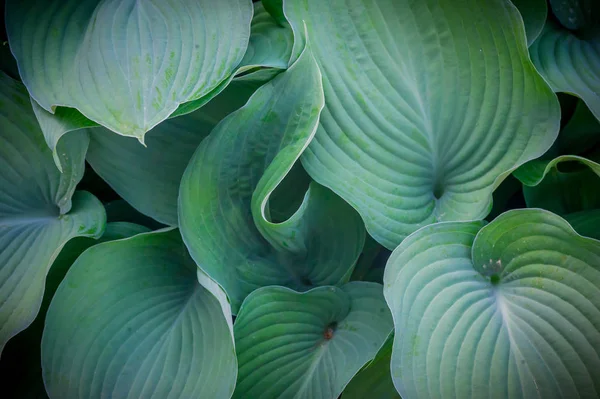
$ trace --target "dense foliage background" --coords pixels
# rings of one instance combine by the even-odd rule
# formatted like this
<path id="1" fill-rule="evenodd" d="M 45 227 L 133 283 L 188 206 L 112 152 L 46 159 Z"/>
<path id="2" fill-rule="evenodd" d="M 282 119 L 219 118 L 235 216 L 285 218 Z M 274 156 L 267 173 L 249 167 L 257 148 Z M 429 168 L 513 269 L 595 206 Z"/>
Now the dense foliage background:
<path id="1" fill-rule="evenodd" d="M 600 397 L 600 3 L 592 0 L 262 0 L 142 0 L 8 0 L 1 2 L 0 103 L 0 383 L 7 398 L 369 398 Z"/>

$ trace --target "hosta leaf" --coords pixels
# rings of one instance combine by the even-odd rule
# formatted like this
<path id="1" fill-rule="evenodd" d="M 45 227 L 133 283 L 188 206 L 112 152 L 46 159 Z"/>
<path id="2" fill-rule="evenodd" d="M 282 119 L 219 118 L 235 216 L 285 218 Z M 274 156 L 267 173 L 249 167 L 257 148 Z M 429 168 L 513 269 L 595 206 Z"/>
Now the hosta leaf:
<path id="1" fill-rule="evenodd" d="M 313 136 L 323 104 L 323 95 L 319 70 L 308 47 L 294 65 L 257 90 L 246 105 L 223 120 L 199 146 L 183 176 L 179 197 L 179 223 L 185 243 L 198 266 L 222 286 L 228 295 L 235 313 L 246 296 L 256 288 L 269 285 L 282 285 L 302 291 L 316 285 L 336 285 L 347 280 L 361 251 L 365 235 L 362 221 L 353 209 L 329 190 L 315 183 L 311 184 L 299 209 L 287 220 L 277 223 L 271 218 L 269 200 L 271 195 L 289 172 Z"/>
<path id="2" fill-rule="evenodd" d="M 512 2 L 518 9 L 523 19 L 525 27 L 528 46 L 532 44 L 541 32 L 544 26 L 548 12 L 546 0 L 512 0 Z"/>
<path id="3" fill-rule="evenodd" d="M 562 215 L 574 212 L 591 209 L 600 208 L 600 164 L 582 157 L 565 155 L 551 160 L 534 160 L 520 167 L 514 174 L 524 185 L 523 192 L 528 207 L 540 207 Z M 575 168 L 571 171 L 565 167 L 574 164 Z M 566 170 L 561 169 L 563 166 Z"/>
<path id="4" fill-rule="evenodd" d="M 576 212 L 565 215 L 565 218 L 580 235 L 593 238 L 600 240 L 600 208 L 591 210 Z"/>
<path id="5" fill-rule="evenodd" d="M 66 136 L 58 150 L 64 167 L 62 175 L 57 169 L 33 114 L 26 90 L 21 84 L 0 73 L 0 172 L 0 353 L 8 340 L 31 323 L 39 310 L 47 271 L 65 243 L 75 236 L 99 237 L 104 230 L 105 214 L 101 203 L 88 192 L 73 192 L 83 173 L 85 152 L 88 142 L 87 136 Z"/>
<path id="6" fill-rule="evenodd" d="M 362 399 L 366 398 L 379 399 L 399 399 L 400 397 L 395 388 L 391 377 L 390 366 L 392 351 L 393 336 L 390 336 L 371 363 L 358 373 L 346 387 L 342 395 L 342 399 Z"/>
<path id="7" fill-rule="evenodd" d="M 138 212 L 128 203 L 121 199 L 109 202 L 105 205 L 105 209 L 107 216 L 107 222 L 125 222 L 140 225 L 146 227 L 151 230 L 157 230 L 166 227 L 166 226 Z"/>
<path id="8" fill-rule="evenodd" d="M 600 22 L 599 16 L 600 6 L 596 0 L 549 0 L 550 5 L 553 13 L 564 27 L 573 30 L 575 30 L 593 27 L 595 23 Z"/>
<path id="9" fill-rule="evenodd" d="M 290 27 L 285 25 L 281 25 L 267 12 L 261 1 L 254 3 L 254 16 L 252 20 L 250 41 L 249 42 L 247 51 L 242 61 L 242 65 L 252 65 L 282 69 L 286 69 L 290 58 L 294 41 L 293 33 Z"/>
<path id="10" fill-rule="evenodd" d="M 246 298 L 234 325 L 236 348 L 239 364 L 239 374 L 234 398 L 336 398 L 361 367 L 375 356 L 392 329 L 392 321 L 382 296 L 381 285 L 367 282 L 353 282 L 340 287 L 319 287 L 304 293 L 299 293 L 283 287 L 266 287 L 255 291 Z"/>
<path id="11" fill-rule="evenodd" d="M 166 118 L 182 103 L 202 98 L 230 76 L 243 58 L 249 40 L 252 5 L 249 0 L 222 0 L 216 3 L 208 0 L 145 1 L 123 0 L 72 0 L 66 1 L 12 0 L 7 2 L 7 30 L 12 51 L 17 59 L 21 76 L 31 95 L 46 111 L 52 112 L 58 105 L 75 108 L 88 118 L 120 134 L 135 137 L 143 141 L 144 134 Z"/>
<path id="12" fill-rule="evenodd" d="M 600 119 L 600 28 L 595 28 L 577 36 L 552 21 L 547 21 L 543 31 L 530 48 L 531 59 L 540 73 L 555 92 L 564 92 L 578 96 L 585 102 L 597 119 Z"/>
<path id="13" fill-rule="evenodd" d="M 428 0 L 419 2 L 404 0 L 354 0 L 350 1 L 286 0 L 283 8 L 296 34 L 296 47 L 301 46 L 300 35 L 305 21 L 314 55 L 322 71 L 326 103 L 315 138 L 302 156 L 303 166 L 317 182 L 330 188 L 347 201 L 361 214 L 369 232 L 378 242 L 391 249 L 419 227 L 438 221 L 471 220 L 485 217 L 490 210 L 492 192 L 512 170 L 527 161 L 540 156 L 551 146 L 558 132 L 560 115 L 558 101 L 529 60 L 522 20 L 516 8 L 508 0 Z"/>
<path id="14" fill-rule="evenodd" d="M 138 141 L 132 138 L 116 135 L 104 128 L 90 130 L 90 143 L 87 159 L 95 171 L 122 197 L 142 213 L 166 225 L 177 225 L 177 199 L 180 181 L 187 164 L 200 143 L 221 119 L 244 104 L 256 88 L 254 84 L 232 83 L 228 88 L 203 107 L 192 113 L 165 121 L 147 133 L 144 147 Z"/>
<path id="15" fill-rule="evenodd" d="M 42 343 L 43 376 L 50 398 L 97 398 L 101 397 L 122 398 L 229 398 L 234 388 L 237 367 L 233 340 L 228 319 L 232 316 L 223 312 L 229 306 L 223 303 L 210 291 L 217 288 L 214 284 L 208 289 L 199 283 L 196 266 L 189 257 L 177 230 L 141 234 L 128 239 L 101 244 L 87 250 L 73 265 L 56 292 L 47 314 Z"/>
<path id="16" fill-rule="evenodd" d="M 4 394 L 11 398 L 47 398 L 42 376 L 41 363 L 41 350 L 40 346 L 47 309 L 56 290 L 70 267 L 83 251 L 100 242 L 125 238 L 148 231 L 145 227 L 129 223 L 118 222 L 107 224 L 105 231 L 101 238 L 97 240 L 91 238 L 79 237 L 71 240 L 64 246 L 49 271 L 46 280 L 44 295 L 40 310 L 36 318 L 29 327 L 10 340 L 4 349 L 2 359 L 0 359 L 0 383 L 4 389 Z"/>
<path id="17" fill-rule="evenodd" d="M 467 398 L 500 397 L 505 398 L 598 397 L 600 389 L 600 241 L 579 236 L 566 221 L 548 211 L 538 210 L 510 210 L 482 228 L 483 222 L 444 223 L 425 227 L 409 237 L 395 250 L 386 267 L 384 295 L 394 317 L 395 335 L 391 369 L 394 383 L 401 396 L 409 398 Z"/>

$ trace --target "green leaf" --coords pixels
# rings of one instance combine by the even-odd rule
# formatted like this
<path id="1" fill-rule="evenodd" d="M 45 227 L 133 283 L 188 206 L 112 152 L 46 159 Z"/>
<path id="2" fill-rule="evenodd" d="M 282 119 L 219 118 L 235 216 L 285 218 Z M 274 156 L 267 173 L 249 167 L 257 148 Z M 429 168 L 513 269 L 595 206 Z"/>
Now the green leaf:
<path id="1" fill-rule="evenodd" d="M 511 171 L 520 165 L 543 154 L 555 140 L 559 129 L 560 111 L 558 101 L 529 60 L 522 19 L 517 10 L 508 0 L 431 0 L 421 1 L 395 0 L 353 0 L 350 7 L 347 1 L 287 0 L 284 4 L 285 13 L 295 32 L 295 54 L 302 45 L 301 34 L 306 24 L 312 49 L 323 76 L 326 103 L 315 138 L 302 156 L 302 164 L 314 180 L 330 188 L 353 206 L 361 215 L 371 236 L 391 250 L 409 234 L 421 227 L 434 222 L 482 219 L 490 210 L 493 191 Z"/>
<path id="2" fill-rule="evenodd" d="M 249 42 L 247 51 L 242 61 L 242 65 L 254 65 L 264 67 L 283 69 L 287 68 L 291 56 L 292 48 L 294 43 L 293 32 L 287 23 L 281 26 L 265 8 L 262 2 L 256 2 L 254 5 L 254 15 L 252 20 L 250 41 Z"/>
<path id="3" fill-rule="evenodd" d="M 40 310 L 36 318 L 30 326 L 9 341 L 4 350 L 0 362 L 0 383 L 4 388 L 4 395 L 13 398 L 47 398 L 42 375 L 41 364 L 41 350 L 40 346 L 47 310 L 51 300 L 59 285 L 72 264 L 86 249 L 100 242 L 125 238 L 148 231 L 145 227 L 129 223 L 118 222 L 106 224 L 105 232 L 99 240 L 82 237 L 74 238 L 65 245 L 49 270 L 46 280 L 44 295 Z"/>
<path id="4" fill-rule="evenodd" d="M 143 142 L 145 133 L 170 116 L 180 104 L 203 98 L 232 75 L 245 54 L 249 38 L 253 4 L 248 0 L 221 0 L 217 2 L 206 0 L 147 1 L 121 0 L 54 0 L 41 2 L 36 0 L 8 0 L 6 7 L 6 22 L 9 41 L 18 63 L 21 76 L 31 95 L 45 111 L 53 112 L 57 106 L 75 108 L 89 119 L 125 136 L 135 137 Z"/>
<path id="5" fill-rule="evenodd" d="M 584 210 L 600 208 L 600 179 L 600 164 L 588 159 L 577 156 L 564 155 L 550 160 L 534 160 L 520 167 L 514 174 L 523 184 L 523 193 L 528 207 L 539 207 L 563 215 Z M 576 164 L 572 171 L 566 166 Z"/>
<path id="6" fill-rule="evenodd" d="M 245 299 L 234 326 L 239 367 L 239 374 L 234 398 L 336 398 L 361 367 L 374 357 L 385 341 L 392 329 L 392 321 L 382 295 L 381 285 L 367 282 L 352 282 L 340 287 L 319 287 L 304 293 L 299 293 L 283 287 L 266 287 L 256 290 Z"/>
<path id="7" fill-rule="evenodd" d="M 600 241 L 579 236 L 566 221 L 546 210 L 509 210 L 484 228 L 482 222 L 444 223 L 425 227 L 407 238 L 394 252 L 387 265 L 384 281 L 384 295 L 394 317 L 395 335 L 391 366 L 394 383 L 401 396 L 409 398 L 472 398 L 495 397 L 503 398 L 598 397 L 600 391 Z"/>
<path id="8" fill-rule="evenodd" d="M 141 214 L 125 201 L 121 199 L 119 200 L 115 200 L 105 204 L 105 209 L 107 216 L 107 222 L 125 222 L 140 225 L 146 227 L 150 230 L 157 230 L 166 227 L 153 219 Z"/>
<path id="9" fill-rule="evenodd" d="M 570 154 L 577 155 L 581 155 L 591 150 L 600 143 L 600 122 L 597 120 L 583 101 L 578 101 L 572 116 L 564 127 L 560 132 L 559 136 L 554 146 L 561 156 Z"/>
<path id="10" fill-rule="evenodd" d="M 62 175 L 54 164 L 51 153 L 36 122 L 25 87 L 0 72 L 0 171 L 0 271 L 0 353 L 8 340 L 29 325 L 35 318 L 42 300 L 46 275 L 51 264 L 67 241 L 76 236 L 99 237 L 104 230 L 105 214 L 101 203 L 88 192 L 74 192 L 76 185 L 82 177 L 84 168 L 84 155 L 89 140 L 86 135 L 67 136 L 60 145 L 58 152 L 64 165 Z"/>
<path id="11" fill-rule="evenodd" d="M 518 9 L 523 19 L 525 28 L 528 46 L 530 46 L 540 34 L 544 26 L 548 12 L 546 0 L 512 0 L 512 2 Z"/>
<path id="12" fill-rule="evenodd" d="M 393 336 L 390 336 L 371 363 L 366 366 L 356 375 L 346 387 L 342 395 L 342 399 L 362 399 L 366 398 L 379 399 L 401 399 L 395 388 L 391 377 L 390 366 L 392 351 Z"/>
<path id="13" fill-rule="evenodd" d="M 42 343 L 43 376 L 50 398 L 126 398 L 130 397 L 229 398 L 234 389 L 237 365 L 230 322 L 231 314 L 226 303 L 222 303 L 225 294 L 210 291 L 218 288 L 215 284 L 203 286 L 197 276 L 197 268 L 189 257 L 177 230 L 141 234 L 131 238 L 97 245 L 86 251 L 73 265 L 58 289 L 48 310 Z"/>
<path id="14" fill-rule="evenodd" d="M 576 212 L 565 215 L 564 217 L 580 235 L 593 238 L 600 240 L 600 208 L 591 210 Z"/>
<path id="15" fill-rule="evenodd" d="M 140 212 L 166 225 L 177 225 L 177 200 L 180 181 L 187 164 L 200 143 L 225 116 L 242 106 L 256 89 L 256 85 L 241 83 L 233 83 L 220 94 L 203 107 L 191 113 L 165 121 L 147 133 L 144 147 L 135 139 L 116 135 L 105 128 L 93 129 L 90 133 L 90 143 L 87 159 L 96 173 L 102 177 L 118 194 Z"/>
<path id="16" fill-rule="evenodd" d="M 593 27 L 596 23 L 600 22 L 600 4 L 598 4 L 596 0 L 549 0 L 550 5 L 553 13 L 564 27 L 573 30 L 583 29 Z"/>
<path id="17" fill-rule="evenodd" d="M 582 99 L 587 105 L 596 118 L 600 121 L 600 29 L 595 29 L 577 36 L 552 21 L 548 21 L 542 33 L 530 48 L 531 59 L 539 72 L 555 92 L 563 92 L 572 94 Z"/>
<path id="18" fill-rule="evenodd" d="M 301 205 L 289 219 L 278 223 L 270 215 L 270 197 L 291 169 L 314 135 L 319 115 L 323 105 L 323 94 L 319 70 L 308 48 L 295 64 L 258 90 L 244 107 L 225 118 L 199 146 L 183 176 L 179 197 L 179 223 L 185 243 L 198 266 L 225 289 L 235 314 L 244 298 L 256 288 L 269 285 L 282 285 L 298 290 L 305 290 L 317 285 L 335 285 L 347 281 L 363 246 L 365 231 L 359 216 L 351 207 L 327 189 L 312 182 Z"/>

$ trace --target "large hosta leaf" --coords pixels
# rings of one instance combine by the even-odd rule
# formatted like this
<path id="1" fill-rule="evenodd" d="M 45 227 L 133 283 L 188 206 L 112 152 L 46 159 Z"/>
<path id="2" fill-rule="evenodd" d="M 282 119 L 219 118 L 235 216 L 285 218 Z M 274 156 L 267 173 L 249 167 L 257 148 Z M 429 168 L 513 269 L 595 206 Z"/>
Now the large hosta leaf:
<path id="1" fill-rule="evenodd" d="M 269 285 L 284 285 L 301 291 L 316 285 L 336 285 L 347 280 L 360 253 L 365 237 L 364 227 L 360 218 L 352 208 L 329 190 L 315 183 L 311 184 L 299 209 L 288 219 L 279 223 L 271 217 L 269 199 L 291 169 L 314 135 L 323 102 L 321 75 L 308 47 L 294 65 L 258 90 L 244 107 L 225 118 L 201 144 L 191 160 L 182 180 L 179 199 L 179 223 L 185 243 L 198 266 L 226 290 L 235 313 L 244 298 L 256 288 Z"/>
<path id="2" fill-rule="evenodd" d="M 144 147 L 135 139 L 114 134 L 105 128 L 94 129 L 90 131 L 90 144 L 87 156 L 87 160 L 98 174 L 113 187 L 116 192 L 141 212 L 167 225 L 177 225 L 177 199 L 180 181 L 187 164 L 200 143 L 221 119 L 244 104 L 255 90 L 255 85 L 234 82 L 219 95 L 197 111 L 165 121 L 147 133 Z"/>
<path id="3" fill-rule="evenodd" d="M 215 284 L 199 276 L 206 285 L 202 285 L 197 277 L 197 268 L 187 252 L 176 230 L 141 234 L 128 239 L 101 244 L 87 250 L 74 264 L 59 287 L 48 310 L 42 343 L 43 372 L 46 388 L 51 398 L 229 398 L 234 389 L 237 365 L 227 303 Z"/>
<path id="4" fill-rule="evenodd" d="M 250 294 L 244 302 L 234 325 L 237 355 L 240 369 L 234 398 L 337 398 L 345 386 L 364 364 L 373 358 L 385 341 L 392 328 L 392 321 L 383 299 L 381 285 L 367 282 L 353 282 L 340 287 L 319 287 L 304 293 L 299 293 L 283 287 L 264 287 Z"/>
<path id="5" fill-rule="evenodd" d="M 59 147 L 59 154 L 64 166 L 62 175 L 54 164 L 51 152 L 46 145 L 33 113 L 25 87 L 0 72 L 0 178 L 0 353 L 8 339 L 32 323 L 38 311 L 42 300 L 47 271 L 65 243 L 72 238 L 78 236 L 99 237 L 103 232 L 105 221 L 105 214 L 101 203 L 88 192 L 77 192 L 73 195 L 76 185 L 82 177 L 84 168 L 84 156 L 88 143 L 87 136 L 67 136 Z"/>
<path id="6" fill-rule="evenodd" d="M 560 115 L 558 101 L 529 60 L 522 20 L 516 8 L 508 0 L 427 0 L 423 1 L 393 0 L 332 0 L 286 0 L 283 7 L 296 35 L 296 47 L 301 46 L 301 34 L 305 20 L 312 49 L 323 74 L 326 103 L 315 138 L 303 155 L 302 161 L 308 173 L 318 182 L 332 189 L 360 212 L 371 236 L 392 250 L 405 237 L 420 227 L 438 221 L 470 220 L 484 217 L 490 210 L 492 192 L 514 168 L 544 153 L 557 137 Z"/>
<path id="7" fill-rule="evenodd" d="M 384 293 L 394 318 L 395 336 L 392 360 L 392 375 L 396 387 L 401 395 L 408 398 L 468 398 L 499 397 L 504 398 L 597 397 L 600 393 L 600 241 L 580 236 L 560 217 L 544 210 L 516 210 L 505 213 L 482 229 L 483 222 L 446 223 L 425 227 L 407 238 L 394 252 L 386 268 Z"/>
<path id="8" fill-rule="evenodd" d="M 530 49 L 531 58 L 537 69 L 555 92 L 564 92 L 578 96 L 585 102 L 597 119 L 600 119 L 600 25 L 584 33 L 576 35 L 552 21 L 548 21 L 542 33 L 532 45 Z"/>
<path id="9" fill-rule="evenodd" d="M 7 29 L 11 48 L 17 59 L 21 76 L 30 93 L 43 109 L 52 113 L 57 106 L 74 107 L 88 118 L 120 134 L 135 137 L 143 141 L 144 134 L 169 116 L 181 104 L 207 96 L 233 73 L 245 54 L 249 38 L 253 4 L 248 0 L 221 0 L 217 2 L 206 0 L 143 1 L 127 0 L 8 0 L 7 5 Z"/>
<path id="10" fill-rule="evenodd" d="M 3 387 L 3 395 L 12 398 L 43 398 L 47 397 L 43 381 L 41 366 L 41 350 L 40 346 L 47 309 L 53 296 L 60 283 L 71 266 L 83 251 L 100 242 L 108 241 L 125 238 L 148 231 L 146 227 L 134 224 L 121 222 L 107 223 L 103 236 L 98 240 L 90 238 L 80 237 L 71 240 L 64 246 L 50 268 L 46 281 L 44 295 L 40 310 L 36 318 L 29 327 L 10 340 L 4 349 L 0 363 L 0 383 Z"/>

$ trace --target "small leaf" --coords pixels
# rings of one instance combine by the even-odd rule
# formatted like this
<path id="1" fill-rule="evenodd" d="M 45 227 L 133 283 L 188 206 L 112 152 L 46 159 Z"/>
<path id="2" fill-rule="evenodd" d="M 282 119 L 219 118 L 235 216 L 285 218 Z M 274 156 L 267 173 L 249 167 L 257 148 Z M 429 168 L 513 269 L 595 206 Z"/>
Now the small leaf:
<path id="1" fill-rule="evenodd" d="M 409 398 L 469 398 L 500 397 L 504 398 L 599 397 L 600 387 L 600 241 L 578 235 L 565 220 L 547 211 L 529 209 L 506 212 L 483 228 L 483 222 L 443 223 L 425 227 L 407 238 L 394 252 L 387 265 L 384 280 L 384 295 L 394 317 L 395 333 L 391 366 L 394 383 L 401 396 Z"/>
<path id="2" fill-rule="evenodd" d="M 231 314 L 224 314 L 229 305 L 221 302 L 225 295 L 211 292 L 217 285 L 203 286 L 197 278 L 197 269 L 187 253 L 177 230 L 163 231 L 141 234 L 132 238 L 100 244 L 89 249 L 76 261 L 57 290 L 48 311 L 42 342 L 42 356 L 44 381 L 50 398 L 97 398 L 101 397 L 122 398 L 168 397 L 181 398 L 230 398 L 234 388 L 237 368 L 233 339 L 229 325 Z"/>
<path id="3" fill-rule="evenodd" d="M 239 375 L 234 398 L 336 398 L 361 367 L 374 357 L 385 341 L 392 328 L 392 321 L 381 292 L 381 285 L 367 282 L 354 282 L 338 287 L 319 287 L 304 293 L 299 293 L 283 287 L 265 287 L 255 291 L 247 297 L 242 306 L 234 326 L 239 367 Z"/>

